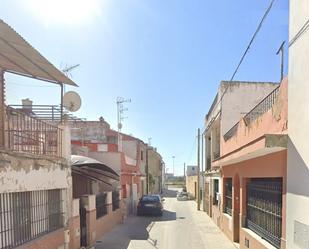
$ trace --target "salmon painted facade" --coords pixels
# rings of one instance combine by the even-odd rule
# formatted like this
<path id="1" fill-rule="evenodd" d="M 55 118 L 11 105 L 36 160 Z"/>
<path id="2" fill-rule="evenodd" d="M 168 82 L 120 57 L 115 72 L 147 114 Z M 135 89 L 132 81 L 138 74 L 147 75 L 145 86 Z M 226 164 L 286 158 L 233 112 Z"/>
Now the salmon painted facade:
<path id="1" fill-rule="evenodd" d="M 206 210 L 223 231 L 233 242 L 238 243 L 240 248 L 285 248 L 286 240 L 286 225 L 285 221 L 286 209 L 287 153 L 287 79 L 283 79 L 280 85 L 278 84 L 249 111 L 244 115 L 227 131 L 218 135 L 220 154 L 212 160 L 210 166 L 206 172 L 205 196 L 206 204 Z M 206 178 L 210 174 L 217 174 L 216 178 Z"/>

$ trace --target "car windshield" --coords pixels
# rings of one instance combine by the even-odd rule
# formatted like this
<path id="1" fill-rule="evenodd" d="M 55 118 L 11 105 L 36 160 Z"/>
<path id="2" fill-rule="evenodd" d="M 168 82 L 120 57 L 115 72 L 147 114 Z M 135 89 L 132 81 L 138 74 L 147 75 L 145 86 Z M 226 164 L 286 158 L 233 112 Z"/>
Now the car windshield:
<path id="1" fill-rule="evenodd" d="M 159 201 L 159 197 L 157 196 L 143 196 L 142 199 L 142 201 L 146 201 L 153 202 Z"/>

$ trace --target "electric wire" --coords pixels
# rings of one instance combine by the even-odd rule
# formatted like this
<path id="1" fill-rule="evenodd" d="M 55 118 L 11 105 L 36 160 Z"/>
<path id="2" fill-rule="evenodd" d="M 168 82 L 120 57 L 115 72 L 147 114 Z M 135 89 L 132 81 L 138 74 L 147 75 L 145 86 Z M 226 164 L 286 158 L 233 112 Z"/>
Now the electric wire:
<path id="1" fill-rule="evenodd" d="M 305 33 L 309 28 L 309 19 L 308 19 L 297 33 L 291 40 L 289 43 L 289 47 L 290 47 Z"/>
<path id="2" fill-rule="evenodd" d="M 216 105 L 214 106 L 213 110 L 221 103 L 224 96 L 229 88 L 230 83 L 232 82 L 245 58 L 253 43 L 258 34 L 262 27 L 264 22 L 272 8 L 275 1 L 276 0 L 272 0 L 269 6 L 266 10 L 259 24 L 250 41 L 238 64 L 232 75 L 232 76 L 228 82 L 229 83 L 227 87 L 225 89 Z"/>

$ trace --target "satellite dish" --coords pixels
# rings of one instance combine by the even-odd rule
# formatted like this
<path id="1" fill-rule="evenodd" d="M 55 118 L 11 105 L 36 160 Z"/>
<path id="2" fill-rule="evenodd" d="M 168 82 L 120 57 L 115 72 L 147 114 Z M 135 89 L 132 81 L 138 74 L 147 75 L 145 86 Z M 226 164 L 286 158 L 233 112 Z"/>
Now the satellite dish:
<path id="1" fill-rule="evenodd" d="M 75 111 L 79 110 L 79 109 L 81 105 L 81 99 L 79 95 L 75 92 L 73 91 L 69 91 L 65 93 L 63 97 L 63 105 L 67 110 L 71 112 L 75 112 Z"/>

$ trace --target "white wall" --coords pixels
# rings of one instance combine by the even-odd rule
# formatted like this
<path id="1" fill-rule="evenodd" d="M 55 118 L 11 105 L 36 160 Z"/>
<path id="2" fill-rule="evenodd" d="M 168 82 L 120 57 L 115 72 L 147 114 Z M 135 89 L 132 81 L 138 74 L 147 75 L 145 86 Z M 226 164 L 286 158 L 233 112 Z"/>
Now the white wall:
<path id="1" fill-rule="evenodd" d="M 89 152 L 89 157 L 93 158 L 101 162 L 107 166 L 113 169 L 116 173 L 120 175 L 121 163 L 121 153 L 117 152 Z"/>
<path id="2" fill-rule="evenodd" d="M 306 31 L 289 49 L 289 64 L 288 105 L 289 111 L 288 116 L 289 124 L 288 162 L 287 179 L 287 244 L 286 248 L 292 249 L 309 248 L 304 243 L 309 244 L 309 230 L 303 234 L 294 227 L 295 221 L 301 222 L 309 227 L 309 139 L 309 85 L 309 31 Z M 300 29 L 309 18 L 309 0 L 290 0 L 290 21 L 289 40 L 291 41 Z M 308 240 L 301 245 L 296 241 L 294 241 L 294 237 L 300 236 Z"/>
<path id="3" fill-rule="evenodd" d="M 221 124 L 221 134 L 222 136 L 236 124 L 240 119 L 243 116 L 251 110 L 257 104 L 273 90 L 278 86 L 278 84 L 253 82 L 248 83 L 244 82 L 234 82 L 232 83 L 222 82 L 220 91 L 225 91 L 226 87 L 229 87 L 222 99 Z"/>
<path id="4" fill-rule="evenodd" d="M 129 157 L 136 160 L 137 158 L 137 141 L 133 140 L 134 141 L 128 140 L 123 140 L 122 143 L 122 151 Z"/>

